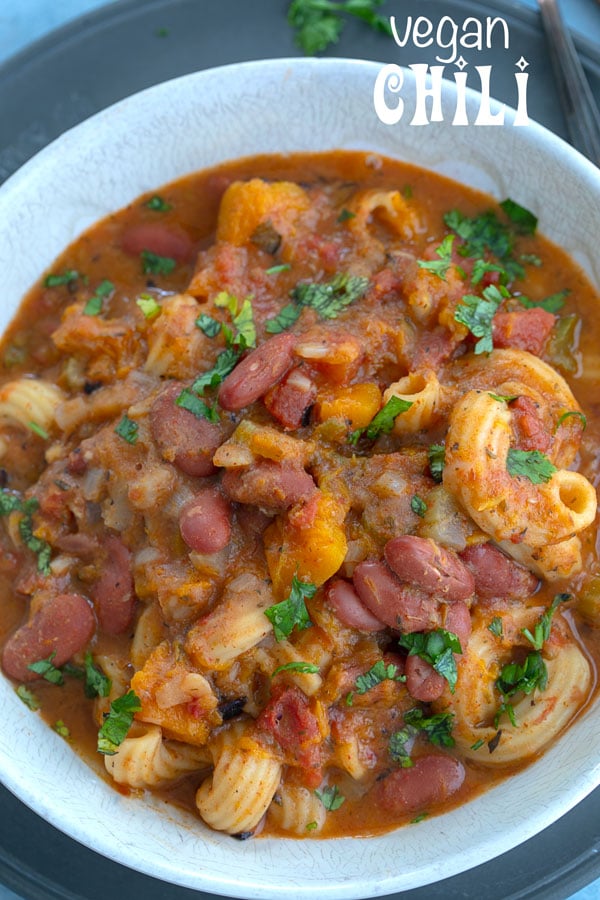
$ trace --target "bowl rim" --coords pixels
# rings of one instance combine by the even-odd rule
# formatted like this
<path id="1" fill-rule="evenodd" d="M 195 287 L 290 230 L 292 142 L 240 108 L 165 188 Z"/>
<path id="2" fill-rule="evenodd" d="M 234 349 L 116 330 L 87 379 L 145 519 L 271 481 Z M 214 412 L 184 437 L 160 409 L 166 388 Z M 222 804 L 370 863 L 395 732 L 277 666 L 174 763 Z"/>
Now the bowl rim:
<path id="1" fill-rule="evenodd" d="M 72 815 L 68 782 L 60 786 L 63 804 L 39 795 L 39 785 L 27 777 L 18 757 L 11 754 L 11 740 L 0 736 L 0 777 L 7 788 L 41 816 L 74 839 L 120 863 L 182 886 L 264 900 L 282 896 L 293 888 L 297 897 L 307 897 L 317 888 L 333 900 L 362 897 L 366 888 L 372 897 L 433 882 L 475 866 L 502 853 L 533 836 L 569 810 L 600 784 L 600 761 L 594 766 L 581 766 L 569 793 L 540 805 L 527 819 L 473 847 L 456 844 L 453 863 L 430 861 L 421 864 L 417 881 L 401 877 L 393 864 L 379 869 L 376 882 L 348 876 L 341 867 L 350 841 L 365 865 L 377 852 L 390 853 L 396 836 L 400 844 L 404 829 L 378 837 L 356 839 L 339 838 L 301 843 L 292 839 L 263 839 L 243 845 L 213 834 L 192 837 L 191 841 L 205 859 L 222 852 L 243 861 L 251 857 L 260 868 L 261 858 L 276 861 L 276 849 L 285 841 L 291 858 L 298 856 L 297 848 L 321 847 L 322 853 L 309 855 L 309 862 L 329 865 L 334 875 L 326 883 L 310 878 L 303 884 L 289 881 L 284 883 L 276 869 L 268 881 L 236 871 L 201 875 L 201 880 L 190 870 L 182 874 L 175 859 L 166 855 L 159 861 L 140 856 L 130 840 L 120 841 L 112 829 L 98 833 L 94 816 L 81 819 L 81 809 Z M 95 129 L 124 118 L 150 98 L 161 98 L 188 85 L 196 86 L 223 78 L 236 81 L 249 73 L 282 78 L 298 70 L 325 78 L 331 74 L 360 72 L 366 77 L 375 74 L 383 64 L 376 61 L 337 58 L 305 59 L 295 57 L 234 63 L 180 76 L 122 99 L 69 130 L 27 162 L 0 187 L 0 214 L 32 189 L 30 183 L 62 163 L 63 156 L 76 150 L 83 137 L 92 136 Z M 97 782 L 94 792 L 103 815 L 117 816 L 135 826 L 138 817 L 125 808 L 138 802 L 122 798 L 64 745 L 43 722 L 42 729 L 34 728 L 28 711 L 16 697 L 6 696 L 7 703 L 21 732 L 44 735 L 44 743 L 81 786 L 89 776 Z M 540 124 L 533 123 L 520 133 L 526 144 L 537 147 L 539 142 L 572 168 L 586 185 L 592 185 L 600 198 L 600 170 Z M 426 846 L 434 843 L 465 819 L 457 809 L 416 825 Z M 559 756 L 553 746 L 539 760 L 511 779 L 516 789 L 526 790 L 531 774 Z M 152 815 L 163 809 L 164 818 L 185 836 L 196 820 L 176 821 L 158 802 L 148 806 Z M 515 113 L 506 107 L 509 124 Z M 468 89 L 471 102 L 477 93 Z M 7 690 L 13 686 L 3 677 Z"/>

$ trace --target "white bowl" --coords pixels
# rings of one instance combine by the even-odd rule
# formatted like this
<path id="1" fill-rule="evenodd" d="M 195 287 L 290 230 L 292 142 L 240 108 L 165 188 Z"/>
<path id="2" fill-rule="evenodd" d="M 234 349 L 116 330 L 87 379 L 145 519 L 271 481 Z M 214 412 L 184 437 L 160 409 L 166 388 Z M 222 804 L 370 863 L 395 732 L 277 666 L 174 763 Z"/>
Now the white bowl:
<path id="1" fill-rule="evenodd" d="M 231 159 L 259 153 L 346 148 L 370 149 L 442 172 L 502 199 L 508 195 L 539 213 L 541 231 L 575 255 L 599 286 L 600 171 L 539 125 L 515 126 L 508 110 L 504 127 L 451 126 L 456 101 L 452 83 L 444 83 L 443 99 L 446 121 L 423 127 L 409 125 L 414 86 L 412 71 L 405 72 L 406 114 L 397 125 L 383 125 L 374 113 L 373 88 L 380 64 L 359 61 L 291 59 L 231 66 L 190 75 L 144 91 L 91 118 L 38 154 L 0 189 L 0 271 L 2 275 L 0 330 L 10 321 L 24 293 L 65 247 L 87 226 L 141 194 L 187 173 Z M 73 751 L 18 699 L 10 682 L 0 677 L 0 777 L 4 784 L 42 817 L 81 843 L 119 862 L 163 880 L 196 889 L 243 898 L 356 898 L 373 897 L 428 884 L 476 866 L 506 851 L 549 826 L 600 784 L 600 759 L 597 752 L 600 712 L 598 702 L 533 766 L 457 810 L 377 838 L 300 841 L 263 839 L 241 843 L 207 830 L 198 819 L 155 801 L 124 798 L 97 777 Z M 471 92 L 466 99 L 469 121 L 475 120 L 479 99 Z"/>

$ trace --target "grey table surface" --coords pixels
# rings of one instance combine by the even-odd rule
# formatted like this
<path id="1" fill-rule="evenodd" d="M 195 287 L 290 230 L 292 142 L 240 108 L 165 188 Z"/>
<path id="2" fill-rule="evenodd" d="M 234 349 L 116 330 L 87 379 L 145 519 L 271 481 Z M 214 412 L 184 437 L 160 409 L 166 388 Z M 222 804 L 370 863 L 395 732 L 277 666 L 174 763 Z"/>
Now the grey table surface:
<path id="1" fill-rule="evenodd" d="M 37 39 L 42 37 L 58 27 L 102 6 L 108 6 L 105 0 L 0 0 L 0 64 Z M 567 23 L 573 31 L 600 47 L 600 0 L 559 0 L 560 8 Z M 571 896 L 571 900 L 600 900 L 600 878 Z M 0 884 L 0 900 L 29 900 L 4 886 Z M 515 0 L 515 6 L 521 4 L 532 9 L 536 7 L 536 0 Z M 485 889 L 482 885 L 482 896 L 485 896 Z"/>

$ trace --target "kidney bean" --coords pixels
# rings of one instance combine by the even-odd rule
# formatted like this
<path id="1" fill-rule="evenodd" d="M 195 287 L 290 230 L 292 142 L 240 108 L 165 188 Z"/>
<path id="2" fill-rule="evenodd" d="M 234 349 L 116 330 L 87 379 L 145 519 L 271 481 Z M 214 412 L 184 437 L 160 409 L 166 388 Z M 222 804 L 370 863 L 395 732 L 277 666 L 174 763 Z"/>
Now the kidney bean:
<path id="1" fill-rule="evenodd" d="M 133 578 L 131 570 L 131 554 L 119 538 L 110 535 L 105 542 L 106 559 L 101 576 L 94 586 L 91 593 L 99 625 L 104 632 L 114 635 L 124 633 L 131 626 L 135 607 L 135 598 Z"/>
<path id="2" fill-rule="evenodd" d="M 278 511 L 287 509 L 300 502 L 308 500 L 316 491 L 316 486 L 311 476 L 297 465 L 283 464 L 264 459 L 245 469 L 228 469 L 222 477 L 222 488 L 233 501 L 257 506 L 264 509 Z"/>
<path id="3" fill-rule="evenodd" d="M 424 810 L 431 806 L 441 803 L 461 788 L 466 773 L 461 762 L 451 756 L 439 754 L 431 754 L 415 760 L 413 767 L 397 769 L 373 787 L 374 803 L 380 803 L 383 808 L 399 817 L 408 812 Z"/>
<path id="4" fill-rule="evenodd" d="M 58 667 L 63 665 L 76 653 L 85 647 L 94 633 L 95 623 L 93 612 L 87 600 L 81 595 L 73 593 L 63 593 L 45 599 L 33 613 L 26 624 L 21 626 L 7 641 L 2 654 L 2 667 L 8 675 L 22 682 L 28 682 L 40 677 L 27 668 L 30 663 L 49 658 L 54 652 L 53 664 Z"/>
<path id="5" fill-rule="evenodd" d="M 172 258 L 180 262 L 188 262 L 193 254 L 194 245 L 189 236 L 180 230 L 171 228 L 160 223 L 143 223 L 132 226 L 125 231 L 121 241 L 122 250 L 131 255 L 139 255 L 145 250 L 161 256 Z"/>
<path id="6" fill-rule="evenodd" d="M 211 554 L 219 552 L 227 546 L 231 537 L 231 508 L 229 503 L 216 488 L 211 487 L 198 494 L 188 503 L 181 510 L 179 518 L 179 528 L 184 541 L 192 550 L 205 554 Z"/>
<path id="7" fill-rule="evenodd" d="M 468 606 L 462 600 L 447 604 L 441 604 L 442 616 L 441 627 L 450 632 L 456 634 L 460 642 L 463 655 L 467 648 L 472 629 L 471 616 Z"/>
<path id="8" fill-rule="evenodd" d="M 455 553 L 439 546 L 433 540 L 410 535 L 402 535 L 387 542 L 384 551 L 385 558 L 389 566 L 401 580 L 415 585 L 429 593 L 435 593 L 439 598 L 449 600 L 465 600 L 474 593 L 474 580 L 471 572 Z"/>
<path id="9" fill-rule="evenodd" d="M 327 599 L 342 624 L 360 631 L 369 633 L 380 631 L 386 627 L 385 623 L 376 618 L 362 603 L 352 584 L 342 579 L 335 579 L 328 588 Z"/>
<path id="10" fill-rule="evenodd" d="M 155 400 L 150 412 L 150 423 L 152 436 L 158 447 L 162 457 L 173 464 L 184 473 L 192 476 L 203 477 L 212 474 L 215 470 L 212 461 L 213 454 L 224 440 L 219 426 L 204 419 L 198 418 L 188 411 L 176 405 L 176 399 L 183 389 L 183 385 L 176 382 L 168 385 Z"/>
<path id="11" fill-rule="evenodd" d="M 413 586 L 401 583 L 384 562 L 365 560 L 356 567 L 353 574 L 353 584 L 360 600 L 376 618 L 393 628 L 407 633 L 431 629 L 437 627 L 438 618 L 437 601 L 430 595 Z"/>
<path id="12" fill-rule="evenodd" d="M 218 398 L 221 406 L 230 411 L 237 411 L 260 398 L 277 383 L 292 365 L 294 348 L 297 339 L 293 334 L 281 333 L 270 338 L 246 356 L 224 380 L 220 386 Z"/>
<path id="13" fill-rule="evenodd" d="M 439 698 L 445 690 L 446 679 L 436 671 L 431 664 L 416 655 L 408 655 L 405 664 L 406 686 L 409 693 L 414 699 L 424 702 L 431 702 Z"/>
<path id="14" fill-rule="evenodd" d="M 525 599 L 535 593 L 539 585 L 539 581 L 534 574 L 506 556 L 492 544 L 488 542 L 471 546 L 460 552 L 460 557 L 469 568 L 474 576 L 475 590 L 480 599 L 503 598 Z"/>

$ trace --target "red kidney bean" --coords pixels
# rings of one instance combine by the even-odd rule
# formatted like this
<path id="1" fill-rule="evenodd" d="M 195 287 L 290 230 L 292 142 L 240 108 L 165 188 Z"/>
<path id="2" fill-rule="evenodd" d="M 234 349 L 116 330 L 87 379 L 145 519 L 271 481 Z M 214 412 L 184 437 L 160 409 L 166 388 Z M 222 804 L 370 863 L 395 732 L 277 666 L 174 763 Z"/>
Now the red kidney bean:
<path id="1" fill-rule="evenodd" d="M 342 579 L 337 579 L 330 584 L 327 593 L 327 599 L 342 624 L 360 631 L 369 633 L 380 631 L 386 627 L 385 623 L 376 618 L 362 603 L 352 584 Z"/>
<path id="2" fill-rule="evenodd" d="M 216 488 L 211 487 L 198 494 L 188 503 L 181 510 L 179 518 L 179 528 L 184 541 L 192 550 L 205 554 L 211 554 L 219 552 L 227 546 L 231 537 L 231 508 L 229 503 Z"/>
<path id="3" fill-rule="evenodd" d="M 409 693 L 414 699 L 424 702 L 431 702 L 439 698 L 445 690 L 446 679 L 436 671 L 431 664 L 416 655 L 408 655 L 405 664 L 406 686 Z"/>
<path id="4" fill-rule="evenodd" d="M 82 595 L 71 593 L 63 593 L 45 599 L 30 617 L 29 621 L 15 632 L 6 643 L 2 655 L 2 667 L 8 675 L 20 681 L 28 682 L 40 677 L 27 668 L 29 664 L 46 659 L 54 653 L 53 664 L 59 668 L 87 645 L 95 630 L 95 620 L 90 604 Z"/>
<path id="5" fill-rule="evenodd" d="M 106 559 L 101 576 L 94 586 L 91 592 L 99 625 L 104 632 L 114 635 L 124 633 L 131 625 L 134 616 L 135 602 L 134 584 L 131 569 L 131 554 L 119 538 L 110 535 L 105 542 Z"/>
<path id="6" fill-rule="evenodd" d="M 442 619 L 441 625 L 445 630 L 456 634 L 460 642 L 463 655 L 467 648 L 472 629 L 472 625 L 470 611 L 467 605 L 462 600 L 447 604 L 441 604 Z"/>
<path id="7" fill-rule="evenodd" d="M 432 540 L 411 535 L 403 535 L 389 540 L 384 549 L 385 558 L 389 566 L 401 580 L 417 586 L 429 593 L 434 593 L 441 599 L 450 600 L 465 600 L 474 593 L 474 580 L 471 572 L 455 553 L 439 546 Z"/>
<path id="8" fill-rule="evenodd" d="M 437 627 L 438 620 L 437 601 L 428 594 L 411 585 L 402 584 L 384 562 L 367 560 L 359 564 L 355 569 L 353 575 L 353 584 L 360 600 L 376 618 L 393 628 L 407 633 L 431 629 Z"/>
<path id="9" fill-rule="evenodd" d="M 317 388 L 313 381 L 304 373 L 299 366 L 289 371 L 280 382 L 268 391 L 264 398 L 265 405 L 271 414 L 285 429 L 292 430 L 298 429 L 304 423 L 304 416 L 317 398 Z"/>
<path id="10" fill-rule="evenodd" d="M 246 356 L 224 380 L 220 387 L 218 397 L 220 405 L 225 409 L 231 411 L 239 410 L 260 398 L 277 383 L 292 365 L 293 357 L 293 350 L 297 340 L 293 334 L 281 333 L 270 338 Z"/>
<path id="11" fill-rule="evenodd" d="M 183 389 L 183 385 L 176 382 L 168 385 L 155 400 L 150 412 L 151 433 L 164 460 L 171 462 L 185 474 L 202 477 L 212 474 L 215 470 L 212 461 L 213 454 L 223 441 L 223 436 L 218 425 L 202 418 L 198 418 L 188 411 L 176 405 L 176 399 Z"/>
<path id="12" fill-rule="evenodd" d="M 469 568 L 474 576 L 475 590 L 480 599 L 503 598 L 524 599 L 535 593 L 539 585 L 539 581 L 534 574 L 506 556 L 492 544 L 488 542 L 471 546 L 460 552 L 460 557 Z"/>
<path id="13" fill-rule="evenodd" d="M 161 256 L 172 258 L 180 262 L 186 262 L 190 260 L 193 254 L 194 245 L 189 236 L 180 230 L 171 228 L 160 223 L 143 223 L 132 226 L 126 230 L 121 241 L 121 246 L 126 253 L 133 255 L 139 255 L 145 250 Z"/>
<path id="14" fill-rule="evenodd" d="M 451 756 L 439 754 L 431 754 L 414 760 L 414 766 L 396 770 L 376 784 L 373 790 L 374 801 L 393 814 L 399 816 L 409 812 L 424 810 L 431 806 L 441 803 L 461 788 L 466 773 L 461 762 Z"/>
<path id="15" fill-rule="evenodd" d="M 282 464 L 267 460 L 261 460 L 246 469 L 231 469 L 225 472 L 222 479 L 223 490 L 234 501 L 257 506 L 264 509 L 278 511 L 287 509 L 298 503 L 308 500 L 316 491 L 316 486 L 311 476 L 298 466 Z"/>

